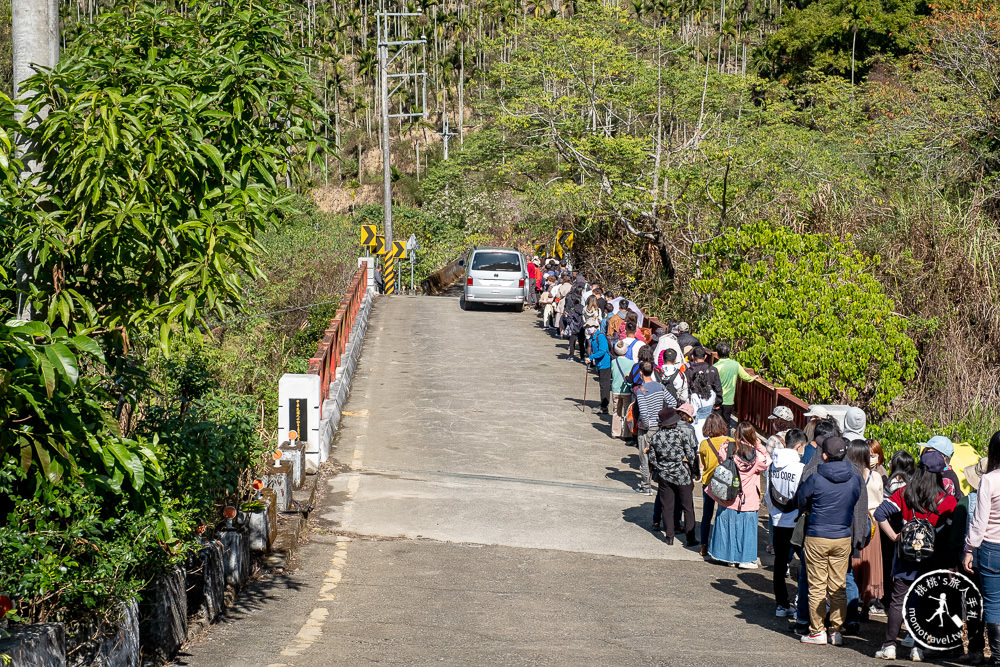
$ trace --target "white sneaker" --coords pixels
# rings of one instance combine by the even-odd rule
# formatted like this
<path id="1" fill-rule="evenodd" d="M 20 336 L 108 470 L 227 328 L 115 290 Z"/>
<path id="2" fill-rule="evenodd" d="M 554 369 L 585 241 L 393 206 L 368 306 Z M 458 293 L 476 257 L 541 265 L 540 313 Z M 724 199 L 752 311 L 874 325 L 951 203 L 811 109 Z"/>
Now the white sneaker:
<path id="1" fill-rule="evenodd" d="M 788 616 L 790 610 L 787 608 L 780 605 L 776 607 L 775 616 L 779 618 L 784 618 Z"/>
<path id="2" fill-rule="evenodd" d="M 842 632 L 835 631 L 828 634 L 828 643 L 834 646 L 842 646 L 843 642 Z"/>
<path id="3" fill-rule="evenodd" d="M 890 644 L 882 647 L 877 651 L 874 657 L 885 660 L 896 660 L 896 648 L 894 644 Z"/>
<path id="4" fill-rule="evenodd" d="M 820 633 L 803 635 L 800 639 L 801 643 L 809 644 L 826 645 L 827 643 L 827 633 L 823 631 L 818 632 Z"/>
<path id="5" fill-rule="evenodd" d="M 758 569 L 760 565 L 756 562 L 742 562 L 737 564 L 738 569 Z"/>
<path id="6" fill-rule="evenodd" d="M 901 642 L 901 646 L 904 648 L 913 648 L 915 645 L 915 641 L 912 635 L 907 632 Z"/>
<path id="7" fill-rule="evenodd" d="M 910 654 L 910 660 L 914 662 L 922 662 L 924 657 L 923 651 L 918 647 L 912 647 Z"/>

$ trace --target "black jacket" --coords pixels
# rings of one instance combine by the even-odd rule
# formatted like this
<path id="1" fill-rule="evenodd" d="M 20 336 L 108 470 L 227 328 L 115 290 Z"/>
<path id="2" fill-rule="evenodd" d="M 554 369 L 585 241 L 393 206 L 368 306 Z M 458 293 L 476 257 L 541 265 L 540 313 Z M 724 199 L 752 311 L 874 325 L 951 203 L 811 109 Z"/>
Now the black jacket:
<path id="1" fill-rule="evenodd" d="M 704 372 L 708 373 L 712 389 L 715 393 L 715 408 L 721 408 L 723 401 L 723 394 L 720 377 L 716 368 L 707 362 L 703 361 L 693 363 L 688 366 L 686 372 L 686 376 L 689 388 L 695 376 L 700 372 Z"/>
<path id="2" fill-rule="evenodd" d="M 688 332 L 682 332 L 677 335 L 677 340 L 682 352 L 686 347 L 690 346 L 694 347 L 701 346 L 701 343 L 698 339 Z"/>

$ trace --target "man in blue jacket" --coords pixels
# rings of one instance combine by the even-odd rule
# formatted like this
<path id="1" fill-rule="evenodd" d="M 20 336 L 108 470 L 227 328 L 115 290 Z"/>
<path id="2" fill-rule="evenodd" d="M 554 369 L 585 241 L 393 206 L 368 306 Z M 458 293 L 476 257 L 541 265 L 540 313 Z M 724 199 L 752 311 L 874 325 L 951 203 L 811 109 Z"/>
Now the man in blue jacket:
<path id="1" fill-rule="evenodd" d="M 852 551 L 852 525 L 856 503 L 862 492 L 862 481 L 852 463 L 844 460 L 848 443 L 841 437 L 828 437 L 822 443 L 822 461 L 814 473 L 801 483 L 797 493 L 800 512 L 808 512 L 803 549 L 807 573 L 810 623 L 809 633 L 800 639 L 804 644 L 828 644 L 842 645 L 842 630 L 847 610 L 846 579 Z M 824 625 L 827 596 L 830 601 L 830 634 L 828 638 Z"/>
<path id="2" fill-rule="evenodd" d="M 595 408 L 593 413 L 602 414 L 609 414 L 609 406 L 611 390 L 611 355 L 607 336 L 594 326 L 588 329 L 591 350 L 591 354 L 587 360 L 587 364 L 594 364 L 598 371 L 601 399 L 600 409 Z"/>

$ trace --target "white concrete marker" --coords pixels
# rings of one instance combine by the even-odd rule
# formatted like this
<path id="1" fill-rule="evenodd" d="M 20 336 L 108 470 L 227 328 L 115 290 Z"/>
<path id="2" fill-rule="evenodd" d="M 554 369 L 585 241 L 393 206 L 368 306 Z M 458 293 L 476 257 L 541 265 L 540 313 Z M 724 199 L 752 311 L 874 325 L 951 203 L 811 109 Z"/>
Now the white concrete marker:
<path id="1" fill-rule="evenodd" d="M 305 456 L 307 461 L 318 467 L 320 454 L 319 443 L 321 411 L 321 395 L 320 376 L 309 374 L 285 374 L 279 379 L 278 434 L 278 443 L 288 440 L 289 429 L 298 430 L 299 439 L 307 443 Z"/>

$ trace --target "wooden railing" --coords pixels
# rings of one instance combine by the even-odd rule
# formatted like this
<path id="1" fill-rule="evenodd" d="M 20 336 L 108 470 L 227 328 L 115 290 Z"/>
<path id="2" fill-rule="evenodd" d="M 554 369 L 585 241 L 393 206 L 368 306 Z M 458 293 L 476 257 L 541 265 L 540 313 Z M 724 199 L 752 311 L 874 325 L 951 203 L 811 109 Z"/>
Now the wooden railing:
<path id="1" fill-rule="evenodd" d="M 772 421 L 768 419 L 777 405 L 784 405 L 791 409 L 797 427 L 804 428 L 808 420 L 803 414 L 809 410 L 809 404 L 793 395 L 790 389 L 776 386 L 758 376 L 754 382 L 746 382 L 741 379 L 737 380 L 735 400 L 736 417 L 740 421 L 748 421 L 761 433 L 768 435 L 773 434 Z M 658 328 L 668 328 L 664 324 L 654 318 L 646 316 L 644 323 L 653 333 Z M 708 361 L 712 364 L 718 360 L 718 353 L 706 347 L 709 356 Z M 754 373 L 753 369 L 747 368 L 747 372 Z"/>
<path id="2" fill-rule="evenodd" d="M 351 334 L 356 317 L 364 299 L 367 286 L 367 262 L 362 262 L 353 278 L 342 302 L 319 344 L 317 352 L 309 361 L 308 373 L 320 375 L 321 396 L 323 400 L 329 398 L 330 385 L 336 377 L 336 373 L 340 360 Z"/>
<path id="3" fill-rule="evenodd" d="M 809 404 L 794 396 L 789 388 L 777 387 L 759 376 L 752 382 L 746 382 L 741 379 L 737 380 L 736 395 L 736 409 L 739 421 L 749 421 L 762 433 L 769 435 L 773 432 L 771 422 L 768 418 L 777 406 L 782 405 L 791 409 L 797 427 L 804 428 L 808 419 L 803 414 L 809 410 Z M 753 373 L 753 369 L 747 368 L 748 372 Z"/>

